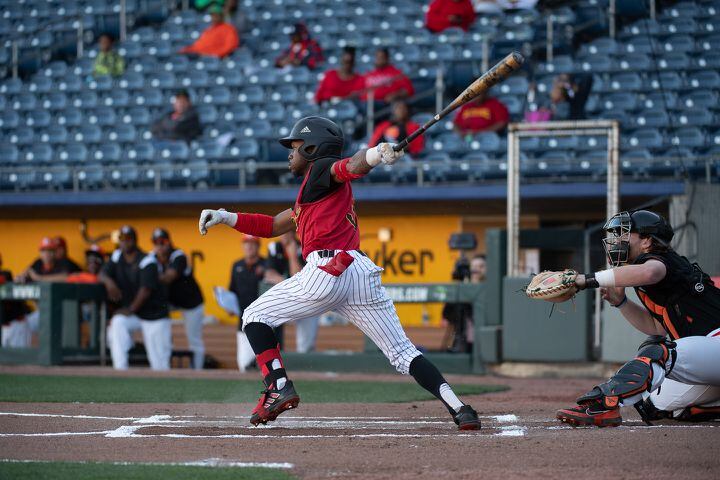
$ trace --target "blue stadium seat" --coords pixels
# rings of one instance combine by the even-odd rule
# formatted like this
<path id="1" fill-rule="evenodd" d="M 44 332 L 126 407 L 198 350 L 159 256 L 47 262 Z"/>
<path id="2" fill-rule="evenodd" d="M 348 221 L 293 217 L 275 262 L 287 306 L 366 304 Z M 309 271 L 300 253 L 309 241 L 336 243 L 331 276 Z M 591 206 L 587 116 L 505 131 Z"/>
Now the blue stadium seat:
<path id="1" fill-rule="evenodd" d="M 202 181 L 206 181 L 210 177 L 210 172 L 208 162 L 201 160 L 196 160 L 190 162 L 179 170 L 179 176 L 184 180 L 190 183 L 195 184 Z"/>
<path id="2" fill-rule="evenodd" d="M 243 122 L 249 122 L 253 115 L 252 109 L 248 105 L 238 102 L 234 102 L 220 115 L 225 121 L 238 123 Z"/>
<path id="3" fill-rule="evenodd" d="M 642 90 L 642 80 L 638 73 L 621 73 L 611 77 L 610 86 L 611 90 L 618 91 L 637 91 Z"/>
<path id="4" fill-rule="evenodd" d="M 128 148 L 124 150 L 124 158 L 132 162 L 151 162 L 155 157 L 155 150 L 151 142 L 136 142 Z"/>
<path id="5" fill-rule="evenodd" d="M 607 37 L 603 37 L 594 40 L 587 44 L 582 45 L 578 53 L 581 55 L 596 56 L 611 56 L 617 54 L 620 50 L 616 41 Z"/>
<path id="6" fill-rule="evenodd" d="M 554 58 L 552 62 L 539 63 L 536 69 L 537 74 L 541 75 L 550 74 L 571 73 L 574 69 L 574 64 L 572 58 L 566 55 L 562 55 Z"/>
<path id="7" fill-rule="evenodd" d="M 74 136 L 74 141 L 95 144 L 102 142 L 102 133 L 100 127 L 96 125 L 87 124 L 81 126 Z"/>
<path id="8" fill-rule="evenodd" d="M 440 152 L 455 158 L 457 158 L 463 155 L 468 151 L 468 147 L 464 141 L 459 136 L 453 132 L 448 132 L 442 134 L 434 139 L 427 142 L 427 150 L 436 153 Z"/>
<path id="9" fill-rule="evenodd" d="M 673 71 L 665 71 L 659 73 L 659 76 L 653 75 L 649 76 L 649 85 L 647 85 L 647 90 L 657 90 L 661 91 L 668 90 L 679 90 L 683 88 L 683 80 L 677 72 Z"/>
<path id="10" fill-rule="evenodd" d="M 246 102 L 253 105 L 257 105 L 265 103 L 265 94 L 263 88 L 257 85 L 251 85 L 243 88 L 237 96 L 237 101 L 242 103 Z"/>
<path id="11" fill-rule="evenodd" d="M 218 118 L 218 112 L 215 106 L 211 104 L 202 104 L 196 107 L 199 115 L 201 124 L 205 125 L 215 123 Z"/>
<path id="12" fill-rule="evenodd" d="M 176 87 L 176 83 L 175 74 L 171 72 L 158 71 L 149 76 L 148 80 L 146 82 L 150 87 L 169 90 Z"/>
<path id="13" fill-rule="evenodd" d="M 688 75 L 688 85 L 693 88 L 714 89 L 720 89 L 720 72 L 709 70 L 705 71 L 695 72 Z"/>
<path id="14" fill-rule="evenodd" d="M 106 107 L 100 107 L 91 111 L 86 114 L 86 122 L 92 125 L 107 126 L 114 126 L 117 120 L 114 108 Z"/>
<path id="15" fill-rule="evenodd" d="M 515 95 L 498 95 L 498 100 L 502 102 L 507 108 L 511 116 L 518 116 L 522 115 L 524 108 L 523 101 L 522 97 Z"/>
<path id="16" fill-rule="evenodd" d="M 689 53 L 695 51 L 695 40 L 689 35 L 678 34 L 667 37 L 664 41 L 662 41 L 660 46 L 663 51 L 668 53 L 673 52 L 680 52 Z"/>
<path id="17" fill-rule="evenodd" d="M 170 162 L 185 161 L 189 158 L 189 148 L 187 144 L 181 141 L 163 141 L 157 143 L 155 147 L 155 160 L 158 162 L 172 161 Z"/>
<path id="18" fill-rule="evenodd" d="M 105 164 L 119 162 L 121 158 L 122 154 L 122 150 L 119 144 L 115 143 L 107 142 L 94 149 L 92 153 L 92 157 L 94 161 L 105 163 Z"/>
<path id="19" fill-rule="evenodd" d="M 106 175 L 105 179 L 115 185 L 130 186 L 138 182 L 140 176 L 140 172 L 137 166 L 132 163 L 123 163 L 106 170 Z"/>
<path id="20" fill-rule="evenodd" d="M 56 111 L 65 109 L 68 104 L 68 100 L 67 96 L 63 93 L 59 92 L 50 92 L 45 98 L 42 102 L 43 108 Z"/>
<path id="21" fill-rule="evenodd" d="M 207 160 L 214 160 L 214 161 L 222 159 L 225 150 L 223 146 L 219 144 L 216 140 L 212 139 L 213 140 L 204 140 L 196 143 L 198 144 L 192 149 L 191 159 L 192 158 Z"/>
<path id="22" fill-rule="evenodd" d="M 129 108 L 122 116 L 122 122 L 126 124 L 131 124 L 139 126 L 145 126 L 149 125 L 152 119 L 149 110 L 146 108 L 141 106 Z"/>
<path id="23" fill-rule="evenodd" d="M 0 165 L 4 165 L 13 164 L 18 162 L 20 158 L 20 152 L 16 146 L 3 143 L 0 143 Z"/>
<path id="24" fill-rule="evenodd" d="M 69 107 L 59 112 L 55 120 L 58 125 L 62 125 L 66 127 L 79 127 L 83 122 L 83 116 L 81 112 L 78 108 L 73 107 Z"/>
<path id="25" fill-rule="evenodd" d="M 355 119 L 358 114 L 357 106 L 352 101 L 345 100 L 336 104 L 332 104 L 327 107 L 326 113 L 331 120 L 338 122 L 342 122 Z"/>
<path id="26" fill-rule="evenodd" d="M 15 96 L 12 101 L 11 106 L 14 110 L 26 111 L 35 110 L 37 103 L 37 99 L 36 95 L 29 93 L 22 93 Z"/>
<path id="27" fill-rule="evenodd" d="M 99 103 L 97 92 L 89 90 L 86 90 L 72 96 L 72 104 L 74 107 L 86 109 L 93 109 L 97 107 Z"/>
<path id="28" fill-rule="evenodd" d="M 0 115 L 0 128 L 7 129 L 15 128 L 19 126 L 20 122 L 20 117 L 18 113 L 12 110 L 4 110 Z"/>
<path id="29" fill-rule="evenodd" d="M 678 97 L 676 93 L 672 92 L 655 92 L 645 96 L 643 104 L 646 109 L 661 110 L 674 109 L 678 103 Z"/>
<path id="30" fill-rule="evenodd" d="M 48 144 L 35 144 L 30 147 L 24 151 L 23 155 L 25 162 L 38 163 L 50 163 L 53 159 L 53 151 L 52 147 Z"/>
<path id="31" fill-rule="evenodd" d="M 62 126 L 51 126 L 41 133 L 40 137 L 40 141 L 45 143 L 56 144 L 63 144 L 67 142 L 69 136 L 66 128 Z"/>
<path id="32" fill-rule="evenodd" d="M 703 108 L 691 108 L 680 111 L 677 115 L 673 116 L 673 121 L 676 126 L 692 126 L 703 127 L 711 125 L 715 125 L 715 116 L 710 111 Z"/>
<path id="33" fill-rule="evenodd" d="M 720 34 L 714 34 L 701 39 L 698 43 L 699 48 L 704 51 L 709 52 L 717 52 L 720 48 Z"/>
<path id="34" fill-rule="evenodd" d="M 687 148 L 699 148 L 705 146 L 705 136 L 700 128 L 692 127 L 685 128 L 680 128 L 674 131 L 669 131 L 668 134 L 670 139 L 670 143 L 675 146 Z"/>
<path id="35" fill-rule="evenodd" d="M 638 113 L 634 116 L 634 126 L 638 128 L 652 127 L 653 128 L 664 128 L 668 126 L 670 121 L 669 116 L 666 110 L 661 109 L 659 110 L 645 110 Z"/>
<path id="36" fill-rule="evenodd" d="M 85 145 L 81 143 L 66 143 L 68 144 L 58 146 L 55 151 L 56 157 L 60 162 L 68 164 L 81 164 L 86 162 L 88 158 L 88 151 Z"/>
<path id="37" fill-rule="evenodd" d="M 658 54 L 661 50 L 660 48 L 653 45 L 653 40 L 646 36 L 642 35 L 642 36 L 633 37 L 626 42 L 621 47 L 624 53 L 636 53 L 653 54 L 657 50 Z"/>
<path id="38" fill-rule="evenodd" d="M 71 170 L 66 167 L 58 166 L 51 167 L 46 167 L 40 169 L 37 179 L 43 181 L 39 186 L 45 187 L 49 186 L 54 188 L 63 189 L 70 186 L 72 182 L 72 175 Z"/>
<path id="39" fill-rule="evenodd" d="M 28 91 L 34 94 L 45 94 L 51 92 L 53 89 L 53 83 L 51 77 L 36 76 L 28 85 Z"/>
<path id="40" fill-rule="evenodd" d="M 113 81 L 112 77 L 108 76 L 100 76 L 94 77 L 87 83 L 87 88 L 101 92 L 110 92 L 113 88 Z"/>
<path id="41" fill-rule="evenodd" d="M 165 102 L 161 92 L 157 90 L 147 88 L 143 90 L 137 92 L 133 95 L 132 100 L 133 104 L 137 106 L 152 107 L 159 107 L 165 105 Z"/>
<path id="42" fill-rule="evenodd" d="M 260 147 L 258 142 L 252 138 L 245 138 L 237 140 L 229 147 L 228 152 L 230 156 L 240 159 L 253 159 L 258 160 L 260 155 Z"/>
<path id="43" fill-rule="evenodd" d="M 260 139 L 269 139 L 273 138 L 273 130 L 271 124 L 265 120 L 255 119 L 257 120 L 252 120 L 241 128 L 239 130 L 240 135 L 247 137 L 254 137 Z"/>
<path id="44" fill-rule="evenodd" d="M 10 143 L 21 146 L 26 145 L 32 145 L 35 141 L 35 137 L 33 129 L 24 128 L 20 128 L 10 132 L 10 133 L 7 137 Z"/>
<path id="45" fill-rule="evenodd" d="M 602 136 L 590 135 L 583 135 L 578 138 L 578 143 L 576 148 L 579 150 L 590 151 L 601 150 L 606 153 L 607 145 L 607 136 L 601 135 Z"/>
<path id="46" fill-rule="evenodd" d="M 716 108 L 718 104 L 718 94 L 711 90 L 698 90 L 684 95 L 680 98 L 680 106 L 686 109 L 699 108 Z"/>
<path id="47" fill-rule="evenodd" d="M 108 140 L 113 142 L 126 143 L 132 143 L 136 141 L 137 133 L 135 127 L 131 124 L 118 124 L 108 131 L 107 136 Z"/>
<path id="48" fill-rule="evenodd" d="M 687 17 L 683 18 L 678 18 L 664 19 L 660 21 L 660 34 L 665 35 L 685 34 L 694 35 L 698 30 L 698 25 L 694 19 Z"/>
<path id="49" fill-rule="evenodd" d="M 263 108 L 255 111 L 255 115 L 256 115 L 258 119 L 276 123 L 283 122 L 286 118 L 286 111 L 281 103 L 270 103 Z"/>
<path id="50" fill-rule="evenodd" d="M 212 104 L 216 106 L 220 106 L 227 105 L 231 103 L 232 97 L 230 92 L 228 88 L 224 87 L 211 87 L 202 97 L 202 101 L 208 104 Z"/>
<path id="51" fill-rule="evenodd" d="M 626 111 L 633 111 L 637 109 L 638 105 L 638 97 L 636 94 L 629 92 L 615 92 L 604 97 L 601 103 L 602 107 L 606 110 L 611 110 L 615 111 L 619 110 Z"/>
<path id="52" fill-rule="evenodd" d="M 621 136 L 621 142 L 625 148 L 632 149 L 653 149 L 662 148 L 665 144 L 664 136 L 658 129 L 639 129 Z"/>
<path id="53" fill-rule="evenodd" d="M 486 152 L 502 152 L 502 143 L 498 134 L 491 132 L 486 132 L 474 135 L 470 145 L 473 150 L 478 150 Z"/>
<path id="54" fill-rule="evenodd" d="M 23 89 L 23 85 L 22 81 L 18 78 L 12 78 L 4 81 L 0 86 L 0 93 L 7 95 L 13 95 L 21 93 Z"/>
<path id="55" fill-rule="evenodd" d="M 617 63 L 619 70 L 624 71 L 646 71 L 654 67 L 654 64 L 650 56 L 642 53 L 633 53 L 631 54 L 626 54 L 619 57 L 618 56 Z"/>
<path id="56" fill-rule="evenodd" d="M 684 70 L 689 68 L 691 63 L 691 58 L 686 53 L 680 52 L 675 53 L 662 53 L 656 63 L 659 69 L 663 70 L 667 70 L 675 72 Z"/>
<path id="57" fill-rule="evenodd" d="M 599 56 L 591 56 L 579 57 L 577 60 L 577 65 L 576 69 L 585 72 L 599 73 L 604 72 L 609 72 L 617 69 L 616 64 L 613 58 L 608 56 Z"/>
<path id="58" fill-rule="evenodd" d="M 52 118 L 49 112 L 44 110 L 32 110 L 27 114 L 25 119 L 25 123 L 28 127 L 39 128 L 43 128 L 48 127 L 51 123 Z"/>

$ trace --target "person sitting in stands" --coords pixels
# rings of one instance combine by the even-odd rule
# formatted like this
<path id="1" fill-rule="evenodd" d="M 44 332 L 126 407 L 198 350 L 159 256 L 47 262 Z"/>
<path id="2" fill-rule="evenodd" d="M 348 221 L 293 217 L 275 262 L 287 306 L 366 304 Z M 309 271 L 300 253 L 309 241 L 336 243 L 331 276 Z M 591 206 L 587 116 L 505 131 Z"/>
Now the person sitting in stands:
<path id="1" fill-rule="evenodd" d="M 426 18 L 426 28 L 432 32 L 437 33 L 449 28 L 458 27 L 468 31 L 475 19 L 475 12 L 471 0 L 435 0 L 430 3 Z"/>
<path id="2" fill-rule="evenodd" d="M 173 111 L 166 114 L 157 120 L 151 128 L 151 132 L 156 140 L 183 140 L 189 143 L 191 141 L 202 134 L 202 126 L 200 123 L 199 114 L 192 104 L 189 94 L 186 90 L 181 90 L 176 93 L 173 102 Z"/>
<path id="3" fill-rule="evenodd" d="M 302 23 L 297 23 L 290 35 L 290 44 L 277 58 L 275 63 L 276 67 L 280 68 L 296 66 L 305 66 L 311 70 L 315 69 L 324 60 L 321 48 L 317 42 L 310 37 L 307 27 Z"/>
<path id="4" fill-rule="evenodd" d="M 406 102 L 399 100 L 393 103 L 391 119 L 379 123 L 375 129 L 368 143 L 368 147 L 372 147 L 384 142 L 397 143 L 421 127 L 410 119 L 409 107 Z M 410 143 L 406 150 L 410 154 L 414 156 L 419 155 L 422 151 L 424 147 L 424 137 L 420 136 Z"/>
<path id="5" fill-rule="evenodd" d="M 108 75 L 116 77 L 120 76 L 124 73 L 125 65 L 123 57 L 117 52 L 113 50 L 113 39 L 110 35 L 105 33 L 100 36 L 98 42 L 100 50 L 96 58 L 93 70 L 93 76 L 100 76 Z"/>
<path id="6" fill-rule="evenodd" d="M 223 7 L 216 5 L 211 7 L 211 24 L 192 45 L 182 48 L 178 53 L 212 56 L 223 58 L 230 54 L 238 48 L 239 44 L 239 36 L 234 26 L 226 22 L 225 23 Z"/>
<path id="7" fill-rule="evenodd" d="M 340 58 L 340 68 L 326 71 L 315 95 L 315 99 L 318 104 L 332 100 L 359 96 L 365 85 L 364 77 L 354 71 L 355 61 L 355 47 L 345 47 Z"/>
<path id="8" fill-rule="evenodd" d="M 461 135 L 469 135 L 482 132 L 498 132 L 504 129 L 509 121 L 509 113 L 507 108 L 503 103 L 496 99 L 487 95 L 487 93 L 481 93 L 474 101 L 463 105 L 457 113 L 454 119 L 455 128 Z"/>
<path id="9" fill-rule="evenodd" d="M 414 93 L 414 88 L 409 78 L 399 69 L 390 63 L 390 56 L 388 48 L 381 48 L 376 51 L 375 62 L 375 69 L 369 72 L 365 76 L 365 88 L 374 90 L 373 100 L 388 103 L 404 98 L 411 97 Z"/>

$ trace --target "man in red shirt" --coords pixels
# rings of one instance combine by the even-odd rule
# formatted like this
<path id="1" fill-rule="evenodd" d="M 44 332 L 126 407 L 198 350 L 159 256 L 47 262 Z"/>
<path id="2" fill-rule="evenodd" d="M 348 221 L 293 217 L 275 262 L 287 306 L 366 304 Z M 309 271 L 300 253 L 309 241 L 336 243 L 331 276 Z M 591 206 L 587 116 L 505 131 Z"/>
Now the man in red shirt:
<path id="1" fill-rule="evenodd" d="M 393 304 L 381 284 L 381 269 L 359 249 L 360 236 L 350 181 L 364 177 L 378 164 L 393 165 L 404 153 L 394 151 L 390 143 L 382 143 L 368 150 L 360 150 L 350 158 L 341 159 L 344 141 L 342 130 L 331 121 L 320 117 L 306 117 L 297 122 L 288 137 L 280 139 L 280 143 L 291 150 L 288 158 L 290 171 L 303 180 L 294 206 L 274 216 L 228 212 L 224 210 L 202 210 L 199 222 L 200 233 L 204 235 L 210 227 L 222 223 L 244 233 L 267 238 L 297 230 L 306 264 L 298 273 L 275 285 L 243 311 L 243 327 L 263 375 L 266 388 L 251 416 L 250 422 L 255 425 L 273 420 L 284 411 L 297 407 L 300 399 L 285 370 L 275 334 L 271 329 L 288 321 L 310 318 L 334 310 L 349 319 L 375 343 L 399 372 L 412 375 L 420 385 L 442 401 L 461 430 L 475 430 L 481 428 L 477 413 L 459 400 L 436 367 L 425 358 L 410 341 L 403 330 Z"/>
<path id="2" fill-rule="evenodd" d="M 467 32 L 475 19 L 475 12 L 471 0 L 434 0 L 430 5 L 426 17 L 426 28 L 432 32 L 437 33 L 452 27 L 459 27 Z"/>
<path id="3" fill-rule="evenodd" d="M 409 109 L 408 105 L 403 100 L 399 100 L 393 103 L 392 118 L 379 123 L 375 129 L 368 143 L 368 147 L 373 147 L 382 142 L 396 143 L 407 137 L 407 136 L 420 128 L 418 124 L 410 120 Z M 406 150 L 410 155 L 419 155 L 422 151 L 424 147 L 424 137 L 420 136 L 409 144 Z"/>
<path id="4" fill-rule="evenodd" d="M 409 78 L 398 68 L 390 64 L 390 56 L 388 48 L 381 48 L 376 51 L 375 62 L 375 69 L 369 72 L 365 76 L 365 85 L 367 89 L 373 89 L 374 93 L 374 100 L 389 103 L 395 100 L 410 97 L 414 94 L 414 88 Z M 367 100 L 367 95 L 364 95 L 363 100 Z"/>
<path id="5" fill-rule="evenodd" d="M 287 66 L 305 66 L 309 69 L 313 70 L 323 62 L 323 58 L 322 51 L 318 43 L 310 37 L 307 27 L 302 22 L 294 25 L 294 29 L 290 36 L 290 44 L 287 49 L 282 52 L 275 61 L 277 68 L 283 68 Z"/>
<path id="6" fill-rule="evenodd" d="M 461 135 L 467 135 L 482 132 L 497 132 L 503 130 L 509 121 L 509 113 L 507 107 L 500 101 L 483 93 L 474 101 L 464 105 L 457 113 L 454 119 L 455 128 Z"/>
<path id="7" fill-rule="evenodd" d="M 182 48 L 179 53 L 213 56 L 222 58 L 230 54 L 239 47 L 239 36 L 234 26 L 225 22 L 222 7 L 216 6 L 211 9 L 211 24 L 192 45 Z"/>
<path id="8" fill-rule="evenodd" d="M 354 71 L 355 61 L 355 47 L 345 47 L 341 56 L 339 68 L 326 71 L 318 87 L 315 97 L 318 104 L 332 100 L 358 96 L 364 88 L 365 84 L 363 76 L 358 74 Z"/>

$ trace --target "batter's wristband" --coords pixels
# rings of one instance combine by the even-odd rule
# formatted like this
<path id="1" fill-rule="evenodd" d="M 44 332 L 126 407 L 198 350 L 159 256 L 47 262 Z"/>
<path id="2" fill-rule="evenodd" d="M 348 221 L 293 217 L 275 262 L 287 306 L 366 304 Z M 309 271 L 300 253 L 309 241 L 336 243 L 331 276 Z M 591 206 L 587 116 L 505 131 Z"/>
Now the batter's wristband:
<path id="1" fill-rule="evenodd" d="M 346 158 L 339 161 L 334 164 L 335 168 L 335 172 L 337 177 L 339 181 L 344 182 L 356 180 L 361 178 L 365 176 L 365 174 L 360 174 L 349 172 L 347 166 L 351 158 Z"/>
<path id="2" fill-rule="evenodd" d="M 628 299 L 627 296 L 624 296 L 622 300 L 616 305 L 611 305 L 616 308 L 620 308 L 627 303 Z"/>
<path id="3" fill-rule="evenodd" d="M 260 214 L 253 214 L 241 213 L 237 212 L 238 220 L 233 228 L 239 232 L 263 238 L 268 238 L 272 237 L 273 227 L 273 217 L 268 215 Z"/>

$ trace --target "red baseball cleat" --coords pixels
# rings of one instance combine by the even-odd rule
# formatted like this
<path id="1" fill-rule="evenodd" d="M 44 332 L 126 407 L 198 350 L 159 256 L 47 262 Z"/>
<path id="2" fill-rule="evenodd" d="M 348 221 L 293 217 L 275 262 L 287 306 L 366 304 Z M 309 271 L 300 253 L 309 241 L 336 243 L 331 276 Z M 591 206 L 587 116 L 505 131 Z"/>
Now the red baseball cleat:
<path id="1" fill-rule="evenodd" d="M 297 407 L 300 401 L 299 395 L 297 394 L 291 381 L 287 380 L 283 388 L 279 390 L 274 388 L 274 384 L 262 391 L 257 405 L 253 411 L 249 422 L 255 426 L 261 423 L 265 424 L 269 421 L 273 421 L 282 413 L 287 410 Z"/>
<path id="2" fill-rule="evenodd" d="M 620 414 L 619 408 L 615 408 L 607 410 L 601 409 L 596 410 L 594 406 L 579 405 L 572 408 L 559 410 L 556 415 L 557 419 L 574 427 L 581 426 L 614 427 L 619 426 L 622 422 L 622 418 Z"/>
<path id="3" fill-rule="evenodd" d="M 471 406 L 467 405 L 463 405 L 459 410 L 453 417 L 454 421 L 458 427 L 459 430 L 477 430 L 481 428 L 481 423 L 475 410 Z"/>

